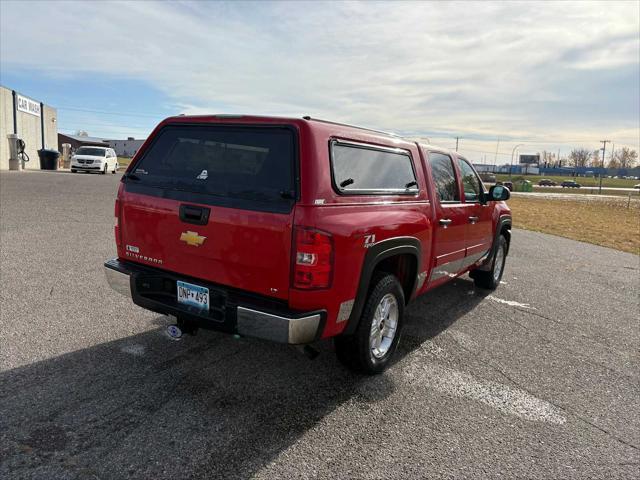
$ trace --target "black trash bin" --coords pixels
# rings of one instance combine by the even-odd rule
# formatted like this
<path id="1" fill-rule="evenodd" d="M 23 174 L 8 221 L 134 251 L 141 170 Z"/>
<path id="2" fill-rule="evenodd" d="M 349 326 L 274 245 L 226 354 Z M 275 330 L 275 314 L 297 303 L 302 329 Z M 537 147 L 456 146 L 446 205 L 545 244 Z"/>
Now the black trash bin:
<path id="1" fill-rule="evenodd" d="M 58 170 L 58 162 L 60 154 L 57 150 L 47 149 L 38 150 L 39 161 L 40 163 L 40 168 L 44 170 Z"/>

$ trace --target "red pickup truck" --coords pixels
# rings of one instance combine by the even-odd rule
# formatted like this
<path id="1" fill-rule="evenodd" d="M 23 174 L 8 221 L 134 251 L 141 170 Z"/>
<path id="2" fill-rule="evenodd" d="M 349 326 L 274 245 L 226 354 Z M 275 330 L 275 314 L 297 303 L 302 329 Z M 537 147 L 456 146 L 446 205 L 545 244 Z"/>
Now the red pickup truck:
<path id="1" fill-rule="evenodd" d="M 389 363 L 400 338 L 406 304 L 417 296 L 467 272 L 481 288 L 495 289 L 500 282 L 510 241 L 511 213 L 505 203 L 511 193 L 500 184 L 486 191 L 472 165 L 458 154 L 382 132 L 309 118 L 212 115 L 171 117 L 161 122 L 138 152 L 121 180 L 115 204 L 117 257 L 104 263 L 109 284 L 141 307 L 178 318 L 168 331 L 174 338 L 200 327 L 292 344 L 304 344 L 333 337 L 338 358 L 349 367 L 367 373 L 380 373 Z"/>

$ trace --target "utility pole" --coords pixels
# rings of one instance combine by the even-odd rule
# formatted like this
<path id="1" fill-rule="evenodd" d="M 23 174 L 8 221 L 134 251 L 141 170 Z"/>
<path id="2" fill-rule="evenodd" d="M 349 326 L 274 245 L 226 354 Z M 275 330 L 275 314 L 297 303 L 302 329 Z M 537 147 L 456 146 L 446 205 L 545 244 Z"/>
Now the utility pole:
<path id="1" fill-rule="evenodd" d="M 459 137 L 456 137 L 456 147 L 455 149 L 457 153 L 458 149 Z"/>
<path id="2" fill-rule="evenodd" d="M 602 178 L 604 170 L 605 156 L 606 144 L 611 142 L 609 141 L 611 140 L 603 140 L 599 143 L 603 143 L 602 154 L 602 168 L 600 174 L 599 190 L 599 194 L 601 194 L 602 186 Z"/>

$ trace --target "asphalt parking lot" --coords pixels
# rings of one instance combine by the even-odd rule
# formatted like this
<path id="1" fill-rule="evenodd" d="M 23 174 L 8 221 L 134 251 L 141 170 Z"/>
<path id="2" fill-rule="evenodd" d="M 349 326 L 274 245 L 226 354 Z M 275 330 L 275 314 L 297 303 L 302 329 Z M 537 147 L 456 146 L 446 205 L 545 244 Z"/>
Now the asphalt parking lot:
<path id="1" fill-rule="evenodd" d="M 38 172 L 0 173 L 0 330 L 0 478 L 12 479 L 355 478 L 636 478 L 640 475 L 639 258 L 634 255 L 538 233 L 515 230 L 503 285 L 492 294 L 475 289 L 467 276 L 420 298 L 408 310 L 408 319 L 397 362 L 383 376 L 363 377 L 346 372 L 337 362 L 329 344 L 320 344 L 321 355 L 312 362 L 291 347 L 207 332 L 173 343 L 161 333 L 168 319 L 135 307 L 129 300 L 109 290 L 102 272 L 102 261 L 113 254 L 113 201 L 120 176 Z"/>

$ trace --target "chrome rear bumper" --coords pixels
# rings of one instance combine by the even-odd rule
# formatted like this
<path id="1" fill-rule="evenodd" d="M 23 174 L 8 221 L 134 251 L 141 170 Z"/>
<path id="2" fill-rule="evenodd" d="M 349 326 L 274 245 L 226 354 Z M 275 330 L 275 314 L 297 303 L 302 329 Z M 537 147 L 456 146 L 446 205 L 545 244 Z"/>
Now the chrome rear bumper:
<path id="1" fill-rule="evenodd" d="M 112 259 L 104 263 L 105 275 L 108 283 L 112 289 L 119 293 L 132 298 L 136 304 L 154 311 L 176 316 L 183 315 L 191 316 L 198 320 L 201 327 L 215 330 L 232 331 L 241 335 L 282 343 L 293 344 L 305 344 L 313 342 L 319 338 L 323 325 L 323 320 L 326 315 L 324 311 L 317 311 L 306 313 L 284 311 L 276 313 L 264 311 L 248 303 L 233 305 L 235 315 L 231 314 L 224 325 L 219 326 L 205 316 L 196 315 L 193 311 L 174 303 L 170 305 L 166 303 L 154 302 L 142 297 L 136 293 L 135 281 L 132 283 L 132 277 L 139 273 L 144 274 L 155 270 L 116 259 Z"/>
<path id="2" fill-rule="evenodd" d="M 106 278 L 108 283 L 113 290 L 117 292 L 126 296 L 131 297 L 130 275 L 124 272 L 115 269 L 110 267 L 105 264 L 104 269 Z"/>
<path id="3" fill-rule="evenodd" d="M 303 344 L 312 342 L 315 338 L 321 322 L 321 317 L 319 313 L 312 314 L 308 316 L 297 318 L 291 318 L 263 312 L 240 306 L 237 309 L 237 330 L 239 334 L 268 340 L 276 342 L 294 344 Z"/>

